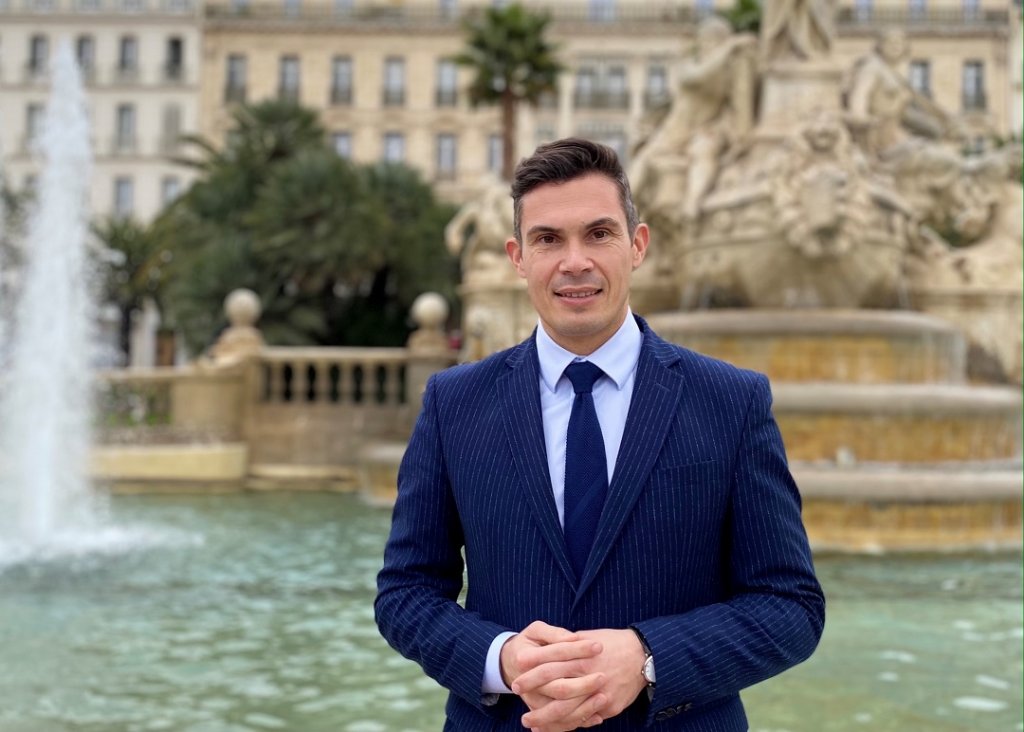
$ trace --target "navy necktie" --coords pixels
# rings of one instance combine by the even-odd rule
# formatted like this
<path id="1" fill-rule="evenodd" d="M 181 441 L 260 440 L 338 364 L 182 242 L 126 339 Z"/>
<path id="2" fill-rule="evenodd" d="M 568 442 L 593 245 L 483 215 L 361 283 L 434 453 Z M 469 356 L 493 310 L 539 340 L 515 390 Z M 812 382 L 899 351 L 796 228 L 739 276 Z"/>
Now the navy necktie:
<path id="1" fill-rule="evenodd" d="M 575 395 L 567 430 L 564 502 L 564 534 L 568 555 L 578 580 L 581 579 L 595 536 L 608 488 L 606 456 L 603 437 L 597 417 L 592 394 L 593 383 L 605 373 L 597 366 L 589 362 L 574 362 L 565 368 L 565 373 L 572 383 Z"/>

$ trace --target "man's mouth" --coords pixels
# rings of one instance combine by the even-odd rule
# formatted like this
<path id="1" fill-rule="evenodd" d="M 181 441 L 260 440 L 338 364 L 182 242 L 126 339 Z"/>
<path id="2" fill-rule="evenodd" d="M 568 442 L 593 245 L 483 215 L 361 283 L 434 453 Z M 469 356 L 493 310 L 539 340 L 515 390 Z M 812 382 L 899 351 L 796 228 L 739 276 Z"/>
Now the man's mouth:
<path id="1" fill-rule="evenodd" d="M 560 297 L 571 299 L 581 299 L 599 294 L 602 291 L 599 289 L 592 289 L 588 290 L 555 292 Z"/>

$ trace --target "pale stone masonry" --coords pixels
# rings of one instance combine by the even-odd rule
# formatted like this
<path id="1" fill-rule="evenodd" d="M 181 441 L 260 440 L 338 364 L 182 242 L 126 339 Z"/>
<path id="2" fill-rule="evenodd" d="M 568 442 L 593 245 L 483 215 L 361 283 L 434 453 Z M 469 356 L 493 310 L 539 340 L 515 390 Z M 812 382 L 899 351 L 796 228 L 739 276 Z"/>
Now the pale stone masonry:
<path id="1" fill-rule="evenodd" d="M 215 0 L 198 5 L 192 0 L 0 0 L 0 152 L 7 177 L 17 187 L 31 184 L 39 168 L 31 143 L 46 96 L 46 59 L 63 37 L 69 41 L 87 69 L 96 161 L 90 204 L 97 214 L 121 214 L 149 220 L 191 180 L 192 171 L 169 163 L 177 133 L 199 132 L 222 144 L 235 102 L 289 96 L 319 110 L 337 151 L 361 163 L 393 158 L 412 164 L 447 197 L 458 202 L 470 196 L 500 165 L 500 123 L 494 108 L 471 109 L 465 94 L 470 72 L 446 62 L 464 43 L 460 19 L 490 4 L 483 0 Z M 727 0 L 591 0 L 545 3 L 554 17 L 550 33 L 567 68 L 556 93 L 537 109 L 522 110 L 517 145 L 521 155 L 543 142 L 572 133 L 609 143 L 628 158 L 629 146 L 647 115 L 674 90 L 678 65 L 691 50 L 695 23 L 703 14 L 732 5 Z M 864 54 L 880 28 L 893 24 L 907 29 L 912 54 L 904 62 L 908 78 L 951 112 L 969 111 L 971 129 L 1007 137 L 1021 133 L 1020 7 L 1016 0 L 858 0 L 840 6 L 834 56 L 845 64 Z"/>
<path id="2" fill-rule="evenodd" d="M 444 68 L 446 58 L 459 51 L 464 40 L 459 18 L 478 13 L 489 2 L 418 0 L 401 2 L 212 0 L 205 5 L 201 121 L 203 133 L 218 141 L 225 138 L 233 102 L 291 95 L 320 110 L 340 153 L 361 162 L 400 158 L 419 169 L 445 196 L 461 201 L 498 167 L 500 127 L 496 109 L 471 110 L 464 92 L 470 73 L 465 69 Z M 610 144 L 625 155 L 646 114 L 674 90 L 678 62 L 691 52 L 694 24 L 704 13 L 727 8 L 730 2 L 645 2 L 637 0 L 544 3 L 553 16 L 551 35 L 567 68 L 556 93 L 537 109 L 523 109 L 519 121 L 518 152 L 524 154 L 540 143 L 572 133 Z M 1011 70 L 1007 56 L 1019 52 L 1019 8 L 1002 0 L 924 1 L 862 0 L 839 8 L 835 58 L 846 67 L 869 50 L 879 30 L 892 24 L 907 29 L 912 53 L 904 62 L 910 83 L 928 91 L 938 104 L 953 113 L 967 112 L 968 129 L 979 138 L 987 132 L 1019 136 L 1019 70 Z"/>
<path id="3" fill-rule="evenodd" d="M 194 173 L 168 160 L 178 152 L 177 137 L 198 131 L 200 56 L 200 12 L 192 0 L 0 0 L 0 149 L 5 176 L 16 189 L 34 185 L 41 163 L 34 145 L 49 89 L 48 76 L 53 54 L 61 43 L 69 43 L 83 71 L 91 123 L 94 170 L 89 203 L 95 215 L 115 214 L 149 220 L 191 183 Z"/>

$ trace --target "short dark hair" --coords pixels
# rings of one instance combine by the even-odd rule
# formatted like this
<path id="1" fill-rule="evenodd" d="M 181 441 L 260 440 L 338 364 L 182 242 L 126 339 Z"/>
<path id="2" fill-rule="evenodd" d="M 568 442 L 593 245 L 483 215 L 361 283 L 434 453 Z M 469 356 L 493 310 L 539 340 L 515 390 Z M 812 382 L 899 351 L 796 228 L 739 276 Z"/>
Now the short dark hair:
<path id="1" fill-rule="evenodd" d="M 595 173 L 606 176 L 617 186 L 621 205 L 625 215 L 629 238 L 633 236 L 639 223 L 639 217 L 632 199 L 628 179 L 615 151 L 605 145 L 579 138 L 565 138 L 538 147 L 533 155 L 520 161 L 515 170 L 511 189 L 514 206 L 514 236 L 521 245 L 522 198 L 537 187 L 549 183 L 564 183 L 588 174 Z"/>

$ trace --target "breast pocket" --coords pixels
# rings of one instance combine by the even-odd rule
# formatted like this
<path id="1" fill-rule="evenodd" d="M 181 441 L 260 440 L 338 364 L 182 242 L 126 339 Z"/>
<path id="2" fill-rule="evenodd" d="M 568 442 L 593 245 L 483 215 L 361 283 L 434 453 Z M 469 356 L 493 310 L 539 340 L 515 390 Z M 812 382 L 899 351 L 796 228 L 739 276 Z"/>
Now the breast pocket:
<path id="1" fill-rule="evenodd" d="M 713 460 L 667 467 L 654 470 L 642 495 L 641 512 L 649 523 L 673 550 L 689 554 L 702 546 L 706 548 L 709 543 L 717 544 L 726 516 L 728 501 L 728 481 L 721 461 Z"/>

